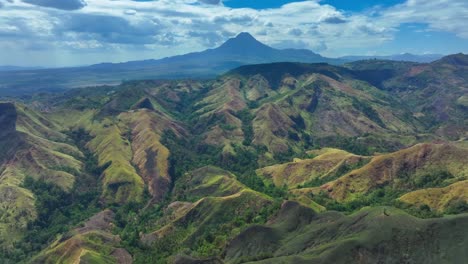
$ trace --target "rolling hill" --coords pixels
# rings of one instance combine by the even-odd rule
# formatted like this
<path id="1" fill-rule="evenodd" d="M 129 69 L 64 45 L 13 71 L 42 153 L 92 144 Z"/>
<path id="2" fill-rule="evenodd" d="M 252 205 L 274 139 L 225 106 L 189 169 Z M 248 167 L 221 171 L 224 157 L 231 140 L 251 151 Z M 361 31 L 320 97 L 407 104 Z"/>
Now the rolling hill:
<path id="1" fill-rule="evenodd" d="M 119 85 L 73 89 L 58 93 L 36 93 L 20 102 L 1 102 L 0 108 L 0 262 L 11 263 L 292 263 L 388 263 L 415 262 L 466 263 L 468 201 L 466 196 L 467 110 L 465 103 L 467 67 L 465 54 L 455 54 L 428 64 L 374 60 L 356 62 L 340 66 L 318 63 L 277 62 L 242 66 L 210 80 L 144 80 L 126 81 Z M 222 46 L 218 52 L 236 52 L 236 41 L 254 41 L 249 35 L 242 35 Z M 277 51 L 255 42 L 258 56 L 270 56 Z"/>

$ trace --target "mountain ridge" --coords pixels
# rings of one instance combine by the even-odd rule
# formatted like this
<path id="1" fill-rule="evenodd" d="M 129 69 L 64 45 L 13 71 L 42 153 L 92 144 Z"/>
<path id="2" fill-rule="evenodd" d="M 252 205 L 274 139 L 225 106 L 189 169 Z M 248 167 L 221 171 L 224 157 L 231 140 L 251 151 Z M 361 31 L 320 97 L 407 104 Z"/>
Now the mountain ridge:
<path id="1" fill-rule="evenodd" d="M 39 94 L 23 102 L 0 105 L 0 148 L 8 152 L 0 162 L 0 247 L 7 249 L 0 256 L 0 262 L 53 263 L 61 262 L 122 263 L 240 263 L 251 261 L 296 263 L 323 262 L 346 263 L 364 261 L 390 263 L 408 260 L 421 263 L 435 260 L 466 263 L 468 197 L 464 191 L 467 185 L 465 159 L 468 153 L 466 96 L 468 71 L 466 55 L 456 54 L 428 64 L 371 60 L 337 66 L 321 63 L 312 64 L 284 62 L 243 66 L 212 80 L 160 80 L 128 81 L 116 86 L 88 87 L 55 94 Z"/>
<path id="2" fill-rule="evenodd" d="M 126 80 L 159 79 L 179 79 L 183 78 L 198 79 L 210 79 L 242 65 L 279 62 L 325 63 L 340 65 L 351 61 L 345 58 L 327 58 L 306 49 L 275 49 L 260 42 L 248 33 L 244 32 L 233 38 L 229 39 L 217 48 L 159 59 L 140 60 L 117 63 L 100 63 L 87 66 L 46 69 L 36 69 L 13 71 L 0 71 L 0 96 L 18 96 L 30 94 L 36 92 L 56 92 L 78 87 L 106 85 L 114 85 Z"/>

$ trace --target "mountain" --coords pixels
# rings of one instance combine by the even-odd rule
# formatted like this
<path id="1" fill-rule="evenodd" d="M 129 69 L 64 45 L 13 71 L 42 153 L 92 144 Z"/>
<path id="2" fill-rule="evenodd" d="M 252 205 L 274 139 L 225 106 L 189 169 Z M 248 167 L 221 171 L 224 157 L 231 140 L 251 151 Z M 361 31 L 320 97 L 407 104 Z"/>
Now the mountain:
<path id="1" fill-rule="evenodd" d="M 83 164 L 80 160 L 83 155 L 74 145 L 66 141 L 67 136 L 59 131 L 58 125 L 41 114 L 23 105 L 10 103 L 0 103 L 0 119 L 2 130 L 0 134 L 0 146 L 1 150 L 0 159 L 0 210 L 2 217 L 0 225 L 0 244 L 3 248 L 7 242 L 7 248 L 11 246 L 11 242 L 15 241 L 21 237 L 29 222 L 40 217 L 42 212 L 37 211 L 35 205 L 35 197 L 31 190 L 25 187 L 24 182 L 30 181 L 53 182 L 57 189 L 66 192 L 72 189 L 78 176 L 86 181 L 83 173 Z"/>
<path id="2" fill-rule="evenodd" d="M 30 70 L 20 69 L 16 71 L 0 72 L 0 96 L 9 96 L 29 94 L 33 92 L 62 90 L 77 87 L 109 84 L 114 85 L 126 80 L 149 79 L 212 78 L 227 71 L 242 65 L 285 61 L 310 63 L 323 62 L 334 64 L 341 64 L 345 60 L 325 58 L 308 50 L 287 49 L 283 50 L 275 49 L 261 43 L 248 33 L 240 33 L 239 35 L 228 40 L 218 48 L 155 60 L 132 61 L 121 63 L 103 63 L 84 67 Z"/>
<path id="3" fill-rule="evenodd" d="M 428 64 L 420 64 L 405 62 L 377 61 L 366 61 L 350 63 L 348 67 L 354 71 L 360 78 L 378 87 L 405 101 L 408 106 L 413 109 L 413 115 L 427 123 L 439 123 L 439 126 L 433 127 L 435 134 L 443 134 L 448 137 L 454 138 L 467 137 L 466 127 L 467 121 L 465 117 L 466 113 L 468 88 L 466 84 L 468 80 L 467 70 L 468 71 L 467 55 L 461 53 L 447 56 Z"/>
<path id="4" fill-rule="evenodd" d="M 243 65 L 279 62 L 326 63 L 334 65 L 340 65 L 348 62 L 371 59 L 420 62 L 431 62 L 443 56 L 435 54 L 421 55 L 403 54 L 391 56 L 351 56 L 339 58 L 327 58 L 306 49 L 275 49 L 260 42 L 248 33 L 244 32 L 233 38 L 229 39 L 219 47 L 202 51 L 155 60 L 151 59 L 139 61 L 133 61 L 118 63 L 102 63 L 88 66 L 67 68 L 57 68 L 53 69 L 5 67 L 4 71 L 0 66 L 0 96 L 18 96 L 30 94 L 34 92 L 56 92 L 78 87 L 106 85 L 115 85 L 127 80 L 154 79 L 179 79 L 183 78 L 198 79 L 209 79 Z"/>
<path id="5" fill-rule="evenodd" d="M 467 215 L 440 219 L 432 219 L 424 220 L 413 217 L 399 210 L 382 207 L 366 208 L 350 215 L 345 215 L 335 212 L 330 212 L 318 214 L 311 209 L 294 202 L 289 201 L 283 203 L 276 217 L 264 225 L 253 225 L 242 232 L 227 246 L 224 256 L 225 263 L 324 263 L 423 263 L 427 262 L 446 263 L 455 263 L 464 262 L 467 256 L 460 245 L 468 244 L 467 236 L 459 233 L 467 230 Z M 401 251 L 408 252 L 402 255 Z"/>
<path id="6" fill-rule="evenodd" d="M 213 77 L 224 72 L 242 65 L 264 63 L 288 61 L 295 62 L 306 62 L 310 63 L 323 62 L 334 64 L 342 63 L 344 61 L 323 57 L 309 50 L 291 49 L 280 50 L 272 48 L 260 42 L 248 33 L 244 32 L 238 35 L 234 38 L 229 39 L 220 46 L 214 49 L 210 49 L 200 52 L 191 53 L 183 55 L 165 58 L 160 60 L 135 61 L 115 64 L 111 63 L 98 64 L 89 66 L 92 69 L 104 70 L 143 69 L 154 67 L 160 67 L 164 66 L 165 71 L 162 75 L 157 77 L 171 78 L 178 77 Z M 198 68 L 198 71 L 194 73 L 194 68 Z"/>
<path id="7" fill-rule="evenodd" d="M 455 54 L 427 64 L 381 60 L 358 61 L 340 66 L 321 63 L 280 62 L 239 66 L 211 80 L 135 80 L 112 86 L 78 88 L 55 94 L 41 93 L 17 102 L 0 102 L 0 229 L 1 263 L 299 263 L 372 263 L 429 262 L 466 263 L 468 241 L 466 221 L 468 210 L 466 157 L 468 153 L 466 91 L 467 55 Z M 226 43 L 220 50 L 234 50 L 238 41 L 254 41 L 247 34 Z M 252 44 L 258 51 L 275 52 L 259 43 Z"/>
<path id="8" fill-rule="evenodd" d="M 429 54 L 417 55 L 409 53 L 401 53 L 403 54 L 399 54 L 384 56 L 345 56 L 339 58 L 345 60 L 349 61 L 368 60 L 376 59 L 377 60 L 383 60 L 404 61 L 412 62 L 425 63 L 429 63 L 438 60 L 443 57 L 444 57 L 444 55 L 438 54 Z"/>
<path id="9" fill-rule="evenodd" d="M 14 66 L 10 66 L 6 65 L 8 66 L 0 66 L 0 72 L 7 71 L 17 71 L 28 70 L 32 70 L 43 69 L 43 67 L 28 67 Z"/>

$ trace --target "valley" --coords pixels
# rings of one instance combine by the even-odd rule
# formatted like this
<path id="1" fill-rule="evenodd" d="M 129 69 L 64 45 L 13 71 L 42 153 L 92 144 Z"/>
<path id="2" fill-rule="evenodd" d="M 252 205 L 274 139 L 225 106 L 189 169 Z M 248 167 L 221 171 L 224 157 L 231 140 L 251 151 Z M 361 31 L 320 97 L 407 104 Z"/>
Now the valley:
<path id="1" fill-rule="evenodd" d="M 468 186 L 468 118 L 468 55 L 454 54 L 430 63 L 416 63 L 380 60 L 363 60 L 338 66 L 324 63 L 280 62 L 240 66 L 214 78 L 208 79 L 141 80 L 125 81 L 121 84 L 72 89 L 55 93 L 39 93 L 0 102 L 0 262 L 5 263 L 442 263 L 462 263 L 468 261 Z"/>

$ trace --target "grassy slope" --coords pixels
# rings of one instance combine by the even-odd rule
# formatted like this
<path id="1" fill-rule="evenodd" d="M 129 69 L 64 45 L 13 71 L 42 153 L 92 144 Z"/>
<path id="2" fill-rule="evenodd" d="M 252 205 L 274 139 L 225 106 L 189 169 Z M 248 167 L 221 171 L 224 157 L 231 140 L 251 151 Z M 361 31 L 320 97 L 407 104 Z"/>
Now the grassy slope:
<path id="1" fill-rule="evenodd" d="M 276 186 L 280 187 L 286 185 L 290 188 L 295 188 L 299 185 L 301 185 L 317 179 L 325 179 L 331 177 L 342 171 L 347 166 L 352 166 L 367 159 L 366 157 L 355 155 L 342 150 L 330 148 L 325 148 L 318 151 L 311 151 L 310 154 L 318 155 L 316 157 L 309 159 L 296 159 L 292 162 L 282 164 L 274 165 L 257 170 L 257 174 L 267 179 L 271 179 Z"/>
<path id="2" fill-rule="evenodd" d="M 346 138 L 359 138 L 361 145 L 366 145 L 371 153 L 373 149 L 394 150 L 418 141 L 416 134 L 423 128 L 420 123 L 405 106 L 395 100 L 385 92 L 381 91 L 367 83 L 354 79 L 352 74 L 344 68 L 320 65 L 305 66 L 292 73 L 281 72 L 274 76 L 262 70 L 260 66 L 248 66 L 240 72 L 233 72 L 207 84 L 209 89 L 201 92 L 201 99 L 192 103 L 194 112 L 191 116 L 194 123 L 194 133 L 201 136 L 205 143 L 223 147 L 225 153 L 234 153 L 233 145 L 251 145 L 257 147 L 266 147 L 268 151 L 265 156 L 269 163 L 273 162 L 272 157 L 278 154 L 299 153 L 313 144 L 320 145 L 341 145 L 335 142 L 337 137 Z M 251 129 L 253 134 L 250 139 L 246 129 Z M 275 65 L 267 65 L 263 67 L 280 67 Z"/>
<path id="3" fill-rule="evenodd" d="M 386 263 L 462 263 L 468 259 L 465 249 L 467 241 L 466 233 L 468 229 L 467 215 L 437 219 L 422 220 L 408 215 L 396 209 L 372 208 L 367 208 L 347 217 L 335 212 L 316 214 L 311 210 L 292 202 L 285 202 L 276 219 L 263 226 L 253 226 L 243 232 L 232 241 L 225 251 L 225 258 L 228 263 L 241 263 L 249 261 L 256 263 Z"/>
<path id="4" fill-rule="evenodd" d="M 404 191 L 409 191 L 419 188 L 423 188 L 425 180 L 431 180 L 433 176 L 437 178 L 434 174 L 447 175 L 446 179 L 440 178 L 441 182 L 437 184 L 448 184 L 468 178 L 468 172 L 465 163 L 468 150 L 453 143 L 446 143 L 444 144 L 418 144 L 410 148 L 405 149 L 393 153 L 376 156 L 366 165 L 343 176 L 335 181 L 325 184 L 321 188 L 327 190 L 330 196 L 339 201 L 349 200 L 359 194 L 365 194 L 372 190 L 386 186 Z"/>
<path id="5" fill-rule="evenodd" d="M 66 234 L 62 235 L 47 248 L 45 249 L 32 260 L 31 263 L 116 263 L 120 263 L 119 260 L 132 258 L 123 248 L 123 255 L 116 255 L 120 242 L 120 238 L 111 233 L 112 222 L 114 215 L 111 210 L 105 210 L 92 217 L 81 227 L 75 229 Z"/>
<path id="6" fill-rule="evenodd" d="M 246 102 L 240 90 L 241 82 L 238 78 L 227 78 L 218 80 L 219 82 L 214 83 L 211 89 L 202 100 L 194 104 L 197 121 L 195 125 L 196 130 L 200 129 L 204 142 L 213 145 L 223 146 L 225 152 L 231 152 L 230 143 L 240 143 L 245 138 L 242 129 L 242 121 L 237 117 L 235 113 L 246 108 Z"/>
<path id="7" fill-rule="evenodd" d="M 428 64 L 401 63 L 385 61 L 366 61 L 358 63 L 351 63 L 350 68 L 359 73 L 359 78 L 369 81 L 407 104 L 418 119 L 426 125 L 426 129 L 438 135 L 455 140 L 466 137 L 466 128 L 468 125 L 466 119 L 468 109 L 464 104 L 464 95 L 466 95 L 468 88 L 466 84 L 468 80 L 468 56 L 461 54 L 454 54 Z"/>
<path id="8" fill-rule="evenodd" d="M 177 181 L 174 191 L 174 200 L 181 200 L 196 201 L 204 197 L 212 196 L 215 197 L 221 197 L 235 194 L 247 188 L 247 187 L 236 180 L 236 176 L 229 172 L 215 167 L 208 166 L 192 171 Z"/>
<path id="9" fill-rule="evenodd" d="M 254 94 L 259 94 L 258 90 L 262 90 L 261 96 L 254 96 L 257 100 L 254 105 L 256 109 L 250 111 L 255 115 L 252 126 L 255 132 L 253 143 L 257 145 L 266 145 L 272 153 L 285 152 L 292 147 L 295 152 L 304 147 L 300 142 L 306 142 L 310 137 L 318 139 L 333 136 L 352 137 L 368 133 L 376 135 L 384 140 L 397 142 L 410 140 L 415 141 L 414 134 L 421 128 L 421 124 L 414 118 L 409 110 L 387 94 L 364 82 L 356 80 L 352 73 L 343 68 L 320 65 L 294 65 L 281 69 L 279 64 L 261 66 L 256 65 L 243 67 L 237 72 L 233 72 L 233 76 L 241 79 L 243 84 L 241 88 L 247 101 Z M 387 136 L 399 134 L 401 138 Z M 264 68 L 272 70 L 266 72 Z"/>
<path id="10" fill-rule="evenodd" d="M 253 191 L 237 181 L 233 174 L 214 167 L 205 167 L 186 174 L 186 175 L 177 182 L 174 191 L 174 197 L 164 216 L 157 225 L 157 230 L 149 234 L 144 235 L 142 239 L 144 243 L 151 245 L 156 254 L 161 248 L 161 244 L 168 243 L 167 238 L 172 242 L 171 252 L 158 252 L 161 256 L 168 254 L 175 254 L 185 250 L 190 252 L 194 257 L 203 257 L 220 255 L 220 249 L 224 247 L 229 238 L 239 233 L 241 227 L 259 220 L 254 218 L 268 206 L 272 204 L 272 199 L 266 195 Z"/>
<path id="11" fill-rule="evenodd" d="M 266 145 L 271 163 L 277 158 L 273 154 L 284 152 L 300 153 L 315 143 L 331 144 L 321 139 L 329 137 L 355 138 L 359 144 L 368 146 L 367 138 L 374 138 L 385 150 L 398 148 L 432 137 L 418 134 L 427 120 L 415 117 L 408 107 L 392 98 L 388 91 L 381 91 L 370 85 L 356 79 L 348 70 L 325 65 L 312 65 L 296 71 L 292 68 L 262 72 L 256 68 L 251 72 L 235 73 L 211 82 L 133 82 L 100 91 L 89 89 L 75 91 L 58 104 L 59 108 L 67 105 L 67 111 L 52 113 L 53 119 L 61 122 L 51 122 L 34 113 L 18 124 L 21 131 L 30 131 L 30 140 L 48 149 L 53 145 L 56 149 L 42 161 L 37 154 L 37 162 L 46 163 L 50 160 L 61 163 L 70 156 L 80 156 L 79 152 L 68 144 L 66 136 L 57 132 L 65 128 L 85 127 L 95 137 L 88 146 L 98 155 L 100 165 L 112 162 L 103 175 L 104 189 L 103 197 L 110 203 L 123 203 L 142 200 L 146 183 L 152 195 L 160 199 L 165 192 L 168 181 L 168 151 L 160 142 L 162 131 L 167 128 L 189 140 L 223 146 L 225 152 L 231 152 L 246 139 L 249 126 L 253 131 L 252 146 L 247 142 L 242 148 L 252 149 L 256 145 Z M 187 174 L 177 181 L 170 204 L 164 212 L 163 218 L 155 222 L 154 232 L 143 236 L 143 241 L 152 245 L 148 254 L 172 255 L 182 252 L 191 254 L 196 258 L 222 255 L 220 250 L 228 244 L 231 238 L 253 223 L 263 223 L 263 210 L 274 202 L 266 195 L 251 190 L 238 182 L 233 174 L 214 168 L 208 167 Z M 339 201 L 347 201 L 385 185 L 410 191 L 414 190 L 407 178 L 424 179 L 433 171 L 446 171 L 453 176 L 436 183 L 436 188 L 426 189 L 431 195 L 416 190 L 406 202 L 429 203 L 436 208 L 444 209 L 447 204 L 441 201 L 463 198 L 464 185 L 453 182 L 465 179 L 466 173 L 460 158 L 466 156 L 460 147 L 441 148 L 434 146 L 418 145 L 408 150 L 376 156 L 371 163 L 331 183 L 341 183 L 329 193 Z M 363 223 L 358 215 L 347 217 L 332 212 L 316 215 L 307 209 L 301 209 L 301 214 L 295 217 L 301 221 L 302 216 L 328 221 L 330 226 L 318 224 L 319 231 L 313 235 L 326 242 L 325 248 L 313 249 L 318 251 L 300 253 L 301 257 L 283 257 L 284 261 L 299 260 L 342 260 L 356 255 L 354 250 L 346 251 L 361 242 L 370 247 L 359 248 L 363 261 L 375 262 L 386 256 L 375 256 L 373 239 L 360 238 L 365 230 L 389 230 L 379 225 L 382 209 L 368 209 Z M 341 167 L 343 162 L 358 157 L 338 151 L 331 151 L 339 157 L 326 156 L 310 160 L 298 161 L 293 173 L 285 173 L 289 184 L 305 184 L 312 179 L 327 178 Z M 300 228 L 303 224 L 284 219 L 267 225 L 282 231 L 278 235 L 284 247 L 277 252 L 278 242 L 266 241 L 275 250 L 269 251 L 262 248 L 257 257 L 294 255 L 302 250 L 303 242 L 293 242 L 309 228 L 295 230 L 294 226 Z M 415 219 L 388 208 L 392 217 L 382 223 L 397 229 L 399 225 L 421 228 L 392 238 L 396 241 L 413 241 L 415 237 L 434 234 L 424 223 L 433 223 L 438 228 L 450 230 L 443 223 L 457 218 L 428 222 Z M 106 237 L 99 234 L 100 245 L 93 246 L 85 241 L 83 260 L 96 261 L 110 261 L 107 256 L 100 258 L 102 242 Z M 303 189 L 294 190 L 294 199 L 320 212 L 325 209 L 312 201 Z M 308 174 L 307 165 L 307 163 L 329 162 L 323 171 Z M 348 226 L 351 231 L 333 242 L 334 229 Z M 295 164 L 284 164 L 272 167 L 271 175 L 280 184 L 280 175 L 275 171 Z M 192 126 L 187 135 L 174 119 L 178 119 Z M 80 243 L 88 238 L 75 237 L 67 243 Z M 427 248 L 440 247 L 447 250 L 445 245 L 427 244 Z M 337 251 L 350 252 L 343 256 L 333 253 L 336 245 Z M 391 248 L 401 249 L 391 240 L 387 245 Z M 27 193 L 16 201 L 29 201 Z M 62 256 L 61 249 L 57 246 L 57 255 L 51 251 L 51 255 Z M 262 230 L 254 229 L 253 235 L 262 235 Z M 401 250 L 422 250 L 402 246 Z M 420 256 L 410 255 L 410 259 L 421 260 Z M 434 260 L 442 258 L 439 253 L 434 253 Z M 52 143 L 42 140 L 43 136 L 52 139 Z M 459 237 L 461 245 L 466 244 L 465 238 Z M 378 236 L 377 231 L 372 231 L 370 236 Z M 356 222 L 361 230 L 354 230 Z M 63 186 L 70 182 L 63 179 Z M 8 175 L 7 180 L 16 178 Z M 349 176 L 358 171 L 357 176 Z"/>
<path id="12" fill-rule="evenodd" d="M 161 142 L 161 136 L 166 129 L 170 129 L 180 136 L 185 133 L 183 128 L 162 112 L 152 111 L 146 109 L 142 109 L 131 112 L 123 113 L 119 116 L 131 131 L 131 145 L 133 154 L 132 162 L 138 169 L 139 174 L 142 176 L 149 189 L 150 194 L 159 202 L 168 192 L 172 181 L 169 172 L 169 158 L 170 152 Z"/>
<path id="13" fill-rule="evenodd" d="M 35 199 L 32 193 L 21 186 L 26 176 L 55 183 L 65 190 L 70 190 L 75 182 L 75 176 L 81 172 L 82 164 L 78 159 L 82 156 L 81 152 L 75 147 L 69 144 L 65 135 L 59 132 L 59 125 L 48 120 L 43 116 L 20 104 L 4 104 L 9 110 L 2 111 L 0 119 L 4 128 L 9 127 L 10 131 L 0 137 L 0 144 L 4 151 L 14 153 L 14 155 L 5 156 L 0 167 L 0 190 L 2 194 L 0 200 L 0 244 L 10 247 L 14 241 L 20 238 L 29 221 L 34 220 L 37 215 L 34 204 Z M 14 113 L 13 118 L 4 118 L 10 113 Z"/>
<path id="14" fill-rule="evenodd" d="M 468 203 L 468 181 L 466 180 L 464 181 L 456 182 L 446 187 L 436 188 L 428 188 L 414 191 L 406 194 L 400 197 L 399 200 L 404 202 L 410 204 L 418 206 L 427 205 L 431 208 L 441 212 L 445 211 L 447 209 L 455 203 L 461 201 Z"/>
<path id="15" fill-rule="evenodd" d="M 110 91 L 105 96 L 98 93 L 96 97 L 101 99 L 92 102 L 88 102 L 94 95 L 94 90 L 84 91 L 83 100 L 75 101 L 76 95 L 64 100 L 73 105 L 74 109 L 60 112 L 52 115 L 53 119 L 64 123 L 69 129 L 83 128 L 91 133 L 94 138 L 87 146 L 97 155 L 100 166 L 109 165 L 103 174 L 103 184 L 104 190 L 103 197 L 109 203 L 122 203 L 142 201 L 145 188 L 148 188 L 150 194 L 155 199 L 159 201 L 165 196 L 169 189 L 171 181 L 168 171 L 169 167 L 168 161 L 169 155 L 168 149 L 160 142 L 162 134 L 167 130 L 172 130 L 177 136 L 185 133 L 181 125 L 174 121 L 172 116 L 168 115 L 163 107 L 151 95 L 166 89 L 165 83 L 142 82 L 141 84 L 125 84 Z M 155 88 L 151 85 L 160 85 Z"/>
<path id="16" fill-rule="evenodd" d="M 104 190 L 102 196 L 110 203 L 124 203 L 130 201 L 141 201 L 144 187 L 144 182 L 130 162 L 132 158 L 132 150 L 127 138 L 123 137 L 123 131 L 117 125 L 113 124 L 106 127 L 106 125 L 93 131 L 95 136 L 88 146 L 97 154 L 100 167 L 110 163 L 109 167 L 103 172 L 103 184 Z"/>

